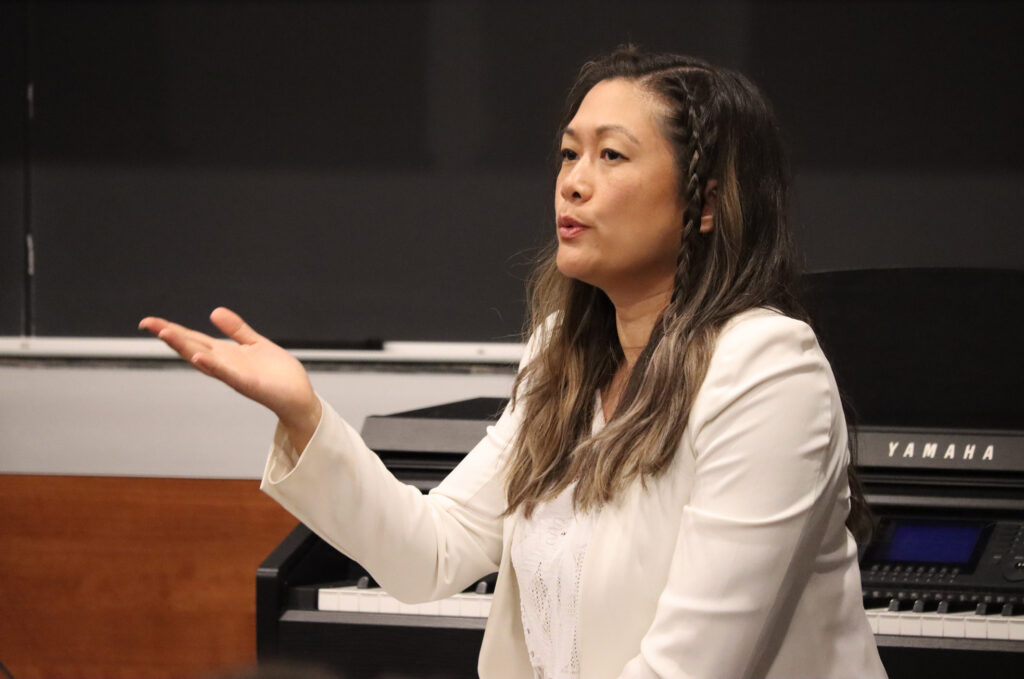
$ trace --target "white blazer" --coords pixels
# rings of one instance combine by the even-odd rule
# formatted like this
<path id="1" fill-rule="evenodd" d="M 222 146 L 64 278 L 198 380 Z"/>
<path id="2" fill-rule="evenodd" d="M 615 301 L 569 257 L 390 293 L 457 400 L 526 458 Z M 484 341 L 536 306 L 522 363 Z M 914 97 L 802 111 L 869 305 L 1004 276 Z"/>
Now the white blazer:
<path id="1" fill-rule="evenodd" d="M 580 588 L 578 640 L 581 679 L 727 678 L 756 677 L 807 679 L 886 677 L 863 609 L 856 543 L 844 525 L 849 508 L 846 425 L 831 370 L 808 325 L 760 308 L 739 315 L 724 327 L 671 467 L 646 487 L 636 484 L 600 513 L 586 553 Z M 389 594 L 409 603 L 449 597 L 496 569 L 499 575 L 477 667 L 482 679 L 525 679 L 532 676 L 522 629 L 518 587 L 508 553 L 519 515 L 505 516 L 505 465 L 521 412 L 507 410 L 481 441 L 436 489 L 426 495 L 397 481 L 351 427 L 327 405 L 311 442 L 298 459 L 281 428 L 276 432 L 261 488 L 320 536 L 366 568 Z"/>

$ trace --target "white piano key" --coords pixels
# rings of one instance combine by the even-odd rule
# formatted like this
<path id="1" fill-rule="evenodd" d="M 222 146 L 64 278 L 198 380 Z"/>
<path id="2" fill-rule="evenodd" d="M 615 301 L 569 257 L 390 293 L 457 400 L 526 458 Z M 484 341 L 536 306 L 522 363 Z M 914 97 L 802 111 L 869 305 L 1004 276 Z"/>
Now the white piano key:
<path id="1" fill-rule="evenodd" d="M 359 612 L 375 613 L 380 612 L 380 600 L 381 594 L 379 590 L 363 590 L 358 592 L 358 608 Z"/>
<path id="2" fill-rule="evenodd" d="M 992 615 L 994 616 L 987 616 L 987 629 L 985 638 L 1007 640 L 1009 639 L 1009 619 L 1001 616 Z"/>
<path id="3" fill-rule="evenodd" d="M 940 637 L 943 635 L 943 620 L 944 616 L 936 613 L 927 613 L 921 615 L 921 636 Z"/>
<path id="4" fill-rule="evenodd" d="M 318 609 L 335 611 L 416 615 L 440 615 L 460 617 L 487 617 L 492 594 L 461 593 L 444 600 L 411 604 L 402 603 L 379 588 L 361 589 L 354 586 L 333 588 L 321 588 L 318 592 Z"/>
<path id="5" fill-rule="evenodd" d="M 921 614 L 909 612 L 904 614 L 898 614 L 899 626 L 899 630 L 898 634 L 904 636 L 922 636 L 922 627 Z"/>
<path id="6" fill-rule="evenodd" d="M 460 598 L 460 615 L 464 617 L 483 617 L 479 598 L 479 595 L 467 595 Z"/>
<path id="7" fill-rule="evenodd" d="M 987 616 L 979 615 L 965 618 L 965 638 L 982 639 L 987 638 L 988 626 Z"/>
<path id="8" fill-rule="evenodd" d="M 866 609 L 865 611 L 869 626 L 873 634 L 878 634 L 878 615 L 885 609 Z"/>
<path id="9" fill-rule="evenodd" d="M 337 592 L 330 589 L 320 589 L 318 592 L 318 601 L 317 605 L 319 610 L 337 610 Z"/>
<path id="10" fill-rule="evenodd" d="M 943 616 L 943 627 L 941 636 L 949 638 L 964 638 L 966 635 L 966 621 L 976 614 L 972 611 L 966 611 L 961 613 L 947 614 Z"/>
<path id="11" fill-rule="evenodd" d="M 1019 615 L 1009 620 L 1008 638 L 1011 640 L 1017 640 L 1024 641 L 1024 620 Z"/>
<path id="12" fill-rule="evenodd" d="M 900 613 L 885 611 L 878 614 L 878 633 L 885 635 L 899 635 L 900 631 Z"/>

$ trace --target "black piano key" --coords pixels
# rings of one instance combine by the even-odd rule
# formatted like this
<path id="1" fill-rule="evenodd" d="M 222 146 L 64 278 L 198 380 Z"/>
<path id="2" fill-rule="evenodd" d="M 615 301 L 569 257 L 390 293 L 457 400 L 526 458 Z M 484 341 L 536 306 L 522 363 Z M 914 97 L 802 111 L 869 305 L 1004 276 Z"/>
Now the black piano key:
<path id="1" fill-rule="evenodd" d="M 992 613 L 997 609 L 991 604 L 983 601 L 977 603 L 975 607 L 975 615 L 988 615 Z"/>
<path id="2" fill-rule="evenodd" d="M 962 612 L 972 610 L 976 608 L 976 603 L 967 600 L 955 599 L 950 599 L 939 602 L 936 612 L 942 614 L 949 614 Z"/>
<path id="3" fill-rule="evenodd" d="M 912 607 L 914 602 L 909 599 L 902 599 L 895 597 L 889 601 L 888 607 L 888 611 L 892 612 L 907 611 Z"/>
<path id="4" fill-rule="evenodd" d="M 930 599 L 916 599 L 913 605 L 912 612 L 917 613 L 934 612 L 938 609 L 939 603 L 938 601 Z"/>

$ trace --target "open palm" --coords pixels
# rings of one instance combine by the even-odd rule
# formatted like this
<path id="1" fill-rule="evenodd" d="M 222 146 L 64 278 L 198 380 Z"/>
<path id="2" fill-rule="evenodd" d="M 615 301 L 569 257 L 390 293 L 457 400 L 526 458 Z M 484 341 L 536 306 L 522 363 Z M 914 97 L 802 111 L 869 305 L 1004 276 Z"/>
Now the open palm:
<path id="1" fill-rule="evenodd" d="M 272 410 L 290 430 L 307 431 L 311 435 L 319 418 L 319 403 L 303 365 L 284 349 L 256 332 L 237 314 L 225 307 L 219 307 L 210 314 L 210 319 L 229 339 L 217 339 L 203 333 L 157 317 L 147 317 L 140 322 L 139 327 L 155 335 L 201 372 L 220 380 L 240 393 Z M 298 442 L 293 434 L 293 442 L 301 449 Z"/>

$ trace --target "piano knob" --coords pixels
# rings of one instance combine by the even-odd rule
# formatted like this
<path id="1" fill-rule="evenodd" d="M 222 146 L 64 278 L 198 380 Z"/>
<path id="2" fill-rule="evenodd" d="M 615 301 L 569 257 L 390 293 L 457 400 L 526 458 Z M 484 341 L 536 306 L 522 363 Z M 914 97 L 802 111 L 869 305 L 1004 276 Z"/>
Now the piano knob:
<path id="1" fill-rule="evenodd" d="M 1008 581 L 1015 582 L 1024 580 L 1024 556 L 1014 555 L 1004 563 L 1003 570 L 1003 577 Z"/>

